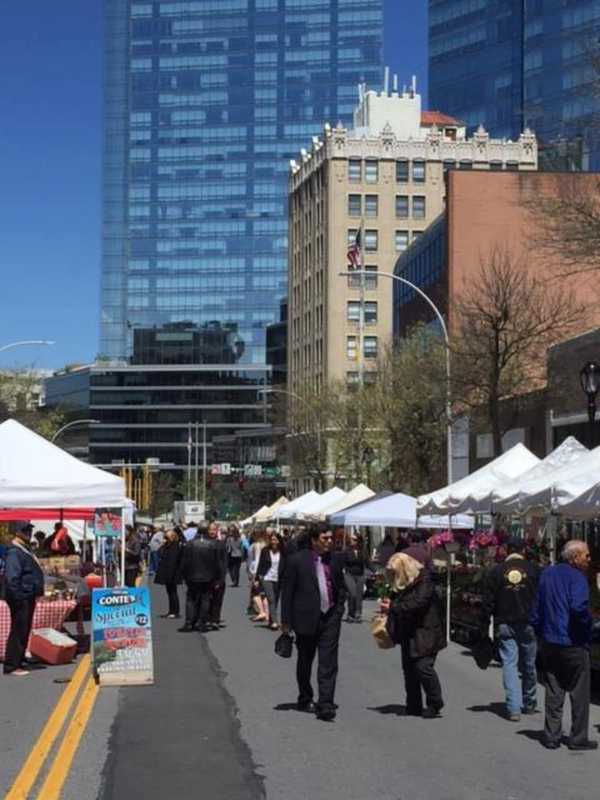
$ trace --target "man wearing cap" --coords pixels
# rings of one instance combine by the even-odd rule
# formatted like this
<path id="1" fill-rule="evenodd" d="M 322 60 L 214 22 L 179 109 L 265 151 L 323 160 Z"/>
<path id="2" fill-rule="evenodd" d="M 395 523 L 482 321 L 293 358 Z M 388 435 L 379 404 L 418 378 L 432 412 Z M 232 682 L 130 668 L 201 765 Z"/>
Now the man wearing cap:
<path id="1" fill-rule="evenodd" d="M 20 676 L 28 674 L 23 667 L 24 658 L 31 629 L 36 600 L 44 591 L 44 577 L 41 567 L 30 546 L 33 527 L 29 522 L 18 522 L 16 534 L 6 556 L 5 584 L 6 590 L 6 599 L 11 615 L 11 626 L 6 648 L 4 664 L 4 674 L 9 675 Z"/>
<path id="2" fill-rule="evenodd" d="M 502 665 L 507 717 L 512 722 L 519 722 L 522 714 L 533 714 L 537 709 L 537 685 L 536 662 L 537 644 L 536 635 L 528 620 L 535 600 L 539 576 L 539 571 L 536 565 L 524 558 L 525 542 L 517 537 L 508 541 L 506 559 L 491 570 L 484 587 L 483 608 L 483 625 L 486 632 L 489 627 L 490 617 L 494 617 L 495 633 Z"/>

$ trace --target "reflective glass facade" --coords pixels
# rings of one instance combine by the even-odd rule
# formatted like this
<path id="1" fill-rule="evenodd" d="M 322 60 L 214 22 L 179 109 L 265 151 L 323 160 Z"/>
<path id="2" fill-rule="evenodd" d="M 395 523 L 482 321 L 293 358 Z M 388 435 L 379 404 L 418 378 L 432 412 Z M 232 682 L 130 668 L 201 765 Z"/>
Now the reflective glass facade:
<path id="1" fill-rule="evenodd" d="M 597 84 L 593 63 L 600 32 L 600 2 L 596 0 L 429 0 L 429 92 L 430 106 L 458 116 L 472 127 L 481 123 L 495 136 L 517 137 L 524 127 L 533 128 L 542 145 L 561 139 L 571 140 L 583 137 L 590 159 L 587 165 L 597 169 L 600 155 L 590 119 L 598 110 Z"/>
<path id="2" fill-rule="evenodd" d="M 269 326 L 280 322 L 280 302 L 286 293 L 287 255 L 287 186 L 289 163 L 326 122 L 350 122 L 360 80 L 378 86 L 382 76 L 383 0 L 164 0 L 160 2 L 105 0 L 105 131 L 101 354 L 113 359 L 130 358 L 134 349 L 146 348 L 145 363 L 161 362 L 169 343 L 135 341 L 136 332 L 182 324 L 202 330 L 204 350 L 226 341 L 227 363 L 262 365 L 267 362 L 266 333 Z"/>

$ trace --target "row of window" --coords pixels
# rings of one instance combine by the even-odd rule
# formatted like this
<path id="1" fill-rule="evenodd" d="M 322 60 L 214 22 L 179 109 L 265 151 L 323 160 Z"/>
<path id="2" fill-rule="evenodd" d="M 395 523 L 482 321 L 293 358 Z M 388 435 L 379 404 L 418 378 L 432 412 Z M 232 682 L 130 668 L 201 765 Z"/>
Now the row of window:
<path id="1" fill-rule="evenodd" d="M 378 318 L 378 305 L 377 301 L 364 301 L 364 321 L 366 325 L 373 325 L 377 324 Z M 361 301 L 347 301 L 347 321 L 353 323 L 360 323 Z"/>
<path id="2" fill-rule="evenodd" d="M 372 229 L 366 229 L 363 235 L 363 248 L 366 253 L 377 252 L 379 247 L 379 231 Z M 410 240 L 410 232 L 407 230 L 395 230 L 394 235 L 395 251 L 401 252 L 407 248 Z M 348 229 L 347 235 L 348 237 L 348 246 L 354 244 L 358 233 L 358 229 Z M 412 232 L 412 242 L 423 232 L 420 230 Z M 414 214 L 414 204 L 413 206 L 413 217 L 421 219 L 425 216 L 424 212 L 422 217 Z"/>
<path id="3" fill-rule="evenodd" d="M 378 337 L 374 336 L 365 336 L 363 339 L 363 353 L 365 359 L 376 359 L 378 355 Z M 359 337 L 355 336 L 348 336 L 346 340 L 346 355 L 349 360 L 357 360 L 359 352 Z"/>
<path id="4" fill-rule="evenodd" d="M 358 182 L 377 183 L 379 179 L 379 162 L 375 159 L 363 159 L 350 158 L 348 161 L 348 178 L 350 182 Z M 407 183 L 411 180 L 415 183 L 425 183 L 426 179 L 426 162 L 423 160 L 416 160 L 400 159 L 396 161 L 396 181 L 399 183 Z"/>
<path id="5" fill-rule="evenodd" d="M 411 215 L 411 200 L 412 202 L 412 217 L 416 219 L 424 219 L 426 216 L 426 197 L 422 195 L 396 195 L 395 202 L 395 213 L 397 218 L 408 219 Z M 363 196 L 359 194 L 348 194 L 348 216 L 353 217 L 377 218 L 378 214 L 379 204 L 378 205 L 379 195 L 365 195 L 363 200 Z"/>

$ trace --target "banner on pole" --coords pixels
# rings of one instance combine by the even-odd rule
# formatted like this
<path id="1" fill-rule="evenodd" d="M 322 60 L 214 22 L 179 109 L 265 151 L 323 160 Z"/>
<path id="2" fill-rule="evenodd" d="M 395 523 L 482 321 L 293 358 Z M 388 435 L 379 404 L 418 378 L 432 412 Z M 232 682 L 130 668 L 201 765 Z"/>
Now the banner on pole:
<path id="1" fill-rule="evenodd" d="M 145 685 L 154 683 L 150 595 L 148 587 L 120 587 L 116 588 L 95 589 L 92 593 L 92 655 L 94 671 L 101 685 Z"/>
<path id="2" fill-rule="evenodd" d="M 115 538 L 121 536 L 122 524 L 122 517 L 123 509 L 119 508 L 99 508 L 95 510 L 94 519 L 94 532 L 97 537 L 110 537 Z"/>

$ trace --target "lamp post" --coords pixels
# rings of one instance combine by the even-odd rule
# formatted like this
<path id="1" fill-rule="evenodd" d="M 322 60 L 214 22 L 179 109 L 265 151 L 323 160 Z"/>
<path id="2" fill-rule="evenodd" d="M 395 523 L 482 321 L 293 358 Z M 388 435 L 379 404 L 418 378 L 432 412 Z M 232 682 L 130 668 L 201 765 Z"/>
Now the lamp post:
<path id="1" fill-rule="evenodd" d="M 6 345 L 0 346 L 0 352 L 17 347 L 24 346 L 32 346 L 39 345 L 48 346 L 56 344 L 51 340 L 23 340 L 10 343 Z"/>
<path id="2" fill-rule="evenodd" d="M 366 465 L 367 471 L 367 483 L 370 489 L 371 479 L 371 465 L 375 459 L 376 454 L 373 448 L 369 446 L 366 446 L 363 452 L 362 459 Z"/>
<path id="3" fill-rule="evenodd" d="M 79 420 L 75 420 L 62 426 L 52 437 L 51 441 L 53 444 L 61 434 L 68 429 L 77 425 L 90 424 L 99 424 L 101 421 L 94 419 L 81 419 Z"/>
<path id="4" fill-rule="evenodd" d="M 283 394 L 294 398 L 299 401 L 308 409 L 309 413 L 312 411 L 310 404 L 301 395 L 289 390 L 278 389 L 273 387 L 265 387 L 258 390 L 258 394 Z M 319 424 L 316 429 L 317 443 L 317 462 L 320 472 L 321 444 L 321 429 Z"/>
<path id="5" fill-rule="evenodd" d="M 600 386 L 600 365 L 596 362 L 589 361 L 584 366 L 580 372 L 580 381 L 583 392 L 587 395 L 588 403 L 588 411 L 590 438 L 590 446 L 593 446 L 594 434 L 594 426 L 596 414 L 596 399 Z"/>

